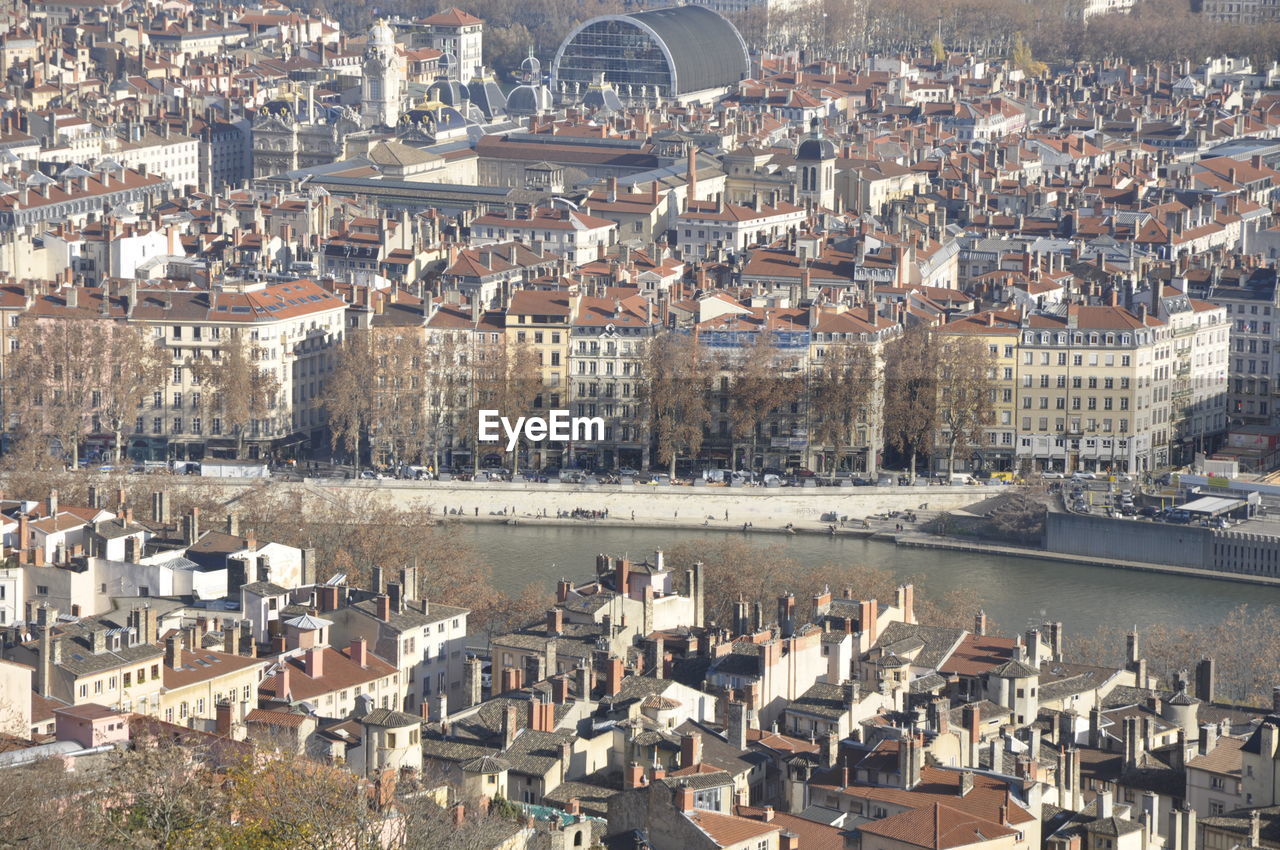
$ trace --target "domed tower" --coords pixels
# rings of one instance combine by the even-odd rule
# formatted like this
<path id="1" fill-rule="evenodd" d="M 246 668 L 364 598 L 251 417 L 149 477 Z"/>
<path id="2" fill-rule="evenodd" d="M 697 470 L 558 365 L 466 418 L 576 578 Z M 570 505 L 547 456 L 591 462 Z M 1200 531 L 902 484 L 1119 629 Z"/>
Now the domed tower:
<path id="1" fill-rule="evenodd" d="M 531 52 L 521 63 L 521 75 L 522 83 L 511 91 L 507 98 L 507 110 L 510 114 L 519 116 L 528 115 L 541 115 L 552 111 L 553 98 L 549 88 L 543 83 L 540 62 Z"/>
<path id="2" fill-rule="evenodd" d="M 428 89 L 428 99 L 465 112 L 469 97 L 468 87 L 456 79 L 457 61 L 451 53 L 444 53 L 439 60 L 439 71 L 435 80 Z"/>
<path id="3" fill-rule="evenodd" d="M 361 115 L 367 125 L 392 127 L 396 126 L 404 105 L 405 94 L 407 86 L 404 60 L 396 46 L 394 32 L 384 20 L 378 20 L 370 30 L 364 55 L 361 107 Z"/>
<path id="4" fill-rule="evenodd" d="M 796 161 L 796 174 L 798 197 L 804 200 L 810 200 L 816 206 L 830 208 L 834 207 L 835 197 L 834 177 L 837 154 L 835 145 L 820 134 L 818 118 L 811 120 L 810 134 L 797 146 Z"/>

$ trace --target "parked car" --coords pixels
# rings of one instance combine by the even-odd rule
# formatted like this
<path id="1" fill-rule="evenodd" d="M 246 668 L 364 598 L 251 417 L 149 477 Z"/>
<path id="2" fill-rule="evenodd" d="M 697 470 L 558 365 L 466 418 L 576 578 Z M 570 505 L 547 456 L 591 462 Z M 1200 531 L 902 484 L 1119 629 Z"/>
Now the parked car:
<path id="1" fill-rule="evenodd" d="M 1138 510 L 1138 515 L 1149 518 L 1154 518 L 1158 516 L 1160 512 L 1159 509 L 1153 506 L 1144 506 Z"/>

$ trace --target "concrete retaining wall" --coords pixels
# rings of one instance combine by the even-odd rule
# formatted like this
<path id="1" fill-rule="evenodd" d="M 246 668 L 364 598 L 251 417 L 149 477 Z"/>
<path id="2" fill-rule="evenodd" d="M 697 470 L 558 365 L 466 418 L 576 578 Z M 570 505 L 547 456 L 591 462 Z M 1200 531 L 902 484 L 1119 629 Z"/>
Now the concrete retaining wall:
<path id="1" fill-rule="evenodd" d="M 1046 549 L 1052 552 L 1108 559 L 1164 564 L 1231 573 L 1275 577 L 1280 576 L 1280 537 L 1232 530 L 1214 530 L 1203 527 L 1117 519 L 1061 513 L 1049 513 L 1046 524 Z"/>
<path id="2" fill-rule="evenodd" d="M 1046 548 L 1050 551 L 1091 557 L 1201 568 L 1209 568 L 1212 562 L 1213 532 L 1208 528 L 1051 512 L 1046 518 Z"/>

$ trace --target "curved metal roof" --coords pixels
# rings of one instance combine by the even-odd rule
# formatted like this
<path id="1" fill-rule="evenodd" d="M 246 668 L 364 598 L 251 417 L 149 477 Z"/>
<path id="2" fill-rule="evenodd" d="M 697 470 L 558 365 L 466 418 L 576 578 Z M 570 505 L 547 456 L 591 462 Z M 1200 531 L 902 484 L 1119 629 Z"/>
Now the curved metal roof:
<path id="1" fill-rule="evenodd" d="M 745 42 L 733 24 L 713 10 L 700 6 L 678 6 L 628 14 L 599 16 L 585 21 L 573 30 L 561 45 L 553 64 L 553 77 L 558 69 L 564 49 L 580 32 L 601 21 L 613 20 L 636 27 L 648 33 L 665 54 L 673 76 L 673 93 L 680 94 L 730 86 L 747 77 L 750 67 Z"/>

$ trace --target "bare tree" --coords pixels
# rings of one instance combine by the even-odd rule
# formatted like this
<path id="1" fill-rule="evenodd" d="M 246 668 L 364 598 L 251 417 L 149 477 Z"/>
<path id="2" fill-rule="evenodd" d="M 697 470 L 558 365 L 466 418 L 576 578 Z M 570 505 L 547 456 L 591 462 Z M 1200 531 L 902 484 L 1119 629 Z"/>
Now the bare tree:
<path id="1" fill-rule="evenodd" d="M 400 818 L 395 838 L 404 850 L 487 850 L 508 845 L 513 837 L 523 829 L 526 817 L 523 810 L 500 797 L 490 800 L 487 805 L 465 806 L 460 809 L 441 807 L 430 794 L 421 793 L 414 795 L 405 795 L 396 800 L 396 807 Z"/>
<path id="2" fill-rule="evenodd" d="M 511 417 L 523 416 L 532 411 L 535 401 L 543 389 L 540 354 L 527 343 L 507 343 L 498 351 L 498 391 L 495 398 L 501 415 Z M 519 466 L 520 440 L 518 437 L 511 451 L 512 473 L 518 472 Z"/>
<path id="3" fill-rule="evenodd" d="M 274 757 L 247 759 L 229 771 L 224 793 L 228 808 L 236 813 L 236 819 L 229 831 L 235 847 L 304 848 L 308 850 L 375 850 L 383 846 L 380 839 L 384 816 L 373 807 L 368 783 L 347 770 L 313 761 L 305 757 L 278 754 Z"/>
<path id="4" fill-rule="evenodd" d="M 696 457 L 701 448 L 705 430 L 711 418 L 707 400 L 712 369 L 697 340 L 689 335 L 666 330 L 654 338 L 648 348 L 644 371 L 643 398 L 651 410 L 653 430 L 656 434 L 659 461 L 669 465 L 670 475 L 674 478 L 678 456 Z"/>
<path id="5" fill-rule="evenodd" d="M 115 461 L 119 463 L 124 459 L 125 445 L 124 435 L 147 397 L 164 386 L 169 362 L 169 351 L 143 327 L 127 325 L 121 322 L 112 322 L 107 328 L 106 347 L 100 356 L 104 360 L 102 385 L 96 409 L 101 422 L 114 433 Z"/>
<path id="6" fill-rule="evenodd" d="M 939 382 L 938 417 L 948 452 L 948 476 L 954 474 L 957 450 L 980 446 L 985 432 L 994 415 L 995 358 L 984 340 L 972 336 L 948 335 L 940 338 L 935 345 L 938 356 Z"/>
<path id="7" fill-rule="evenodd" d="M 930 452 L 936 428 L 938 407 L 937 372 L 937 353 L 935 344 L 928 327 L 918 326 L 909 329 L 885 348 L 885 427 L 886 441 L 909 459 L 908 474 L 914 478 L 918 454 Z"/>
<path id="8" fill-rule="evenodd" d="M 35 848 L 71 845 L 92 846 L 85 808 L 74 799 L 84 791 L 84 783 L 74 774 L 67 772 L 60 759 L 48 758 L 28 765 L 9 768 L 5 772 L 5 782 L 0 787 L 0 848 Z"/>
<path id="9" fill-rule="evenodd" d="M 359 471 L 361 460 L 361 442 L 372 420 L 375 403 L 371 375 L 373 364 L 371 336 L 368 330 L 352 330 L 344 337 L 337 351 L 334 369 L 326 382 L 322 398 L 326 417 L 330 432 L 331 448 L 344 450 L 352 455 L 355 469 Z"/>
<path id="10" fill-rule="evenodd" d="M 755 334 L 750 344 L 744 346 L 726 361 L 724 370 L 729 378 L 728 399 L 730 414 L 731 433 L 734 441 L 731 447 L 731 468 L 738 469 L 738 448 L 740 443 L 749 443 L 751 451 L 745 466 L 754 467 L 760 426 L 766 421 L 772 411 L 785 401 L 788 387 L 779 373 L 780 354 L 773 334 L 766 329 Z"/>
<path id="11" fill-rule="evenodd" d="M 97 778 L 92 823 L 98 846 L 129 848 L 197 848 L 209 846 L 211 835 L 223 822 L 221 805 L 203 763 L 204 752 L 156 735 L 154 740 L 136 739 L 134 749 L 116 751 L 102 775 Z"/>
<path id="12" fill-rule="evenodd" d="M 5 380 L 6 410 L 13 425 L 23 432 L 56 441 L 70 466 L 78 465 L 79 445 L 90 427 L 94 410 L 94 387 L 101 385 L 100 374 L 107 365 L 100 351 L 100 337 L 94 320 L 75 320 L 64 318 L 40 318 L 30 315 L 22 318 L 18 331 L 10 337 L 17 343 L 16 356 L 10 353 Z"/>
<path id="13" fill-rule="evenodd" d="M 480 342 L 473 350 L 467 380 L 469 391 L 465 420 L 473 436 L 478 438 L 480 410 L 498 410 L 502 416 L 514 419 L 531 411 L 535 400 L 543 388 L 540 358 L 536 350 L 526 343 L 512 343 L 500 337 L 495 341 Z M 512 449 L 512 472 L 518 471 L 519 441 Z M 473 468 L 479 470 L 481 445 L 477 440 L 473 460 Z"/>
<path id="14" fill-rule="evenodd" d="M 442 447 L 448 442 L 457 442 L 457 431 L 465 414 L 469 373 L 467 362 L 468 347 L 464 336 L 452 331 L 433 332 L 428 340 L 426 367 L 423 371 L 426 408 L 424 423 L 430 448 L 433 469 L 440 470 Z"/>
<path id="15" fill-rule="evenodd" d="M 810 391 L 813 400 L 811 425 L 813 442 L 827 450 L 831 456 L 828 466 L 829 476 L 834 477 L 843 456 L 854 447 L 864 445 L 868 455 L 868 472 L 875 462 L 876 441 L 874 431 L 878 427 L 883 399 L 883 386 L 877 353 L 869 343 L 830 344 L 813 376 Z"/>
<path id="16" fill-rule="evenodd" d="M 229 429 L 236 442 L 236 457 L 243 458 L 246 436 L 271 436 L 277 427 L 278 403 L 277 396 L 281 387 L 281 382 L 272 365 L 262 365 L 266 349 L 239 329 L 232 329 L 230 338 L 212 352 L 212 356 L 188 360 L 194 382 L 203 387 L 200 403 L 207 416 L 219 418 L 224 429 Z"/>
<path id="17" fill-rule="evenodd" d="M 396 330 L 374 331 L 374 349 L 372 353 L 372 371 L 365 377 L 373 386 L 373 400 L 370 427 L 371 451 L 376 451 L 383 464 L 393 466 L 406 461 L 420 459 L 425 449 L 425 435 L 426 393 L 421 375 L 425 357 L 425 342 L 418 329 Z"/>

